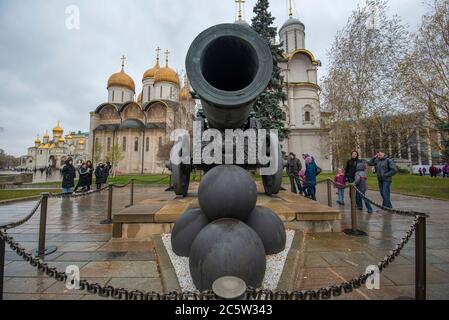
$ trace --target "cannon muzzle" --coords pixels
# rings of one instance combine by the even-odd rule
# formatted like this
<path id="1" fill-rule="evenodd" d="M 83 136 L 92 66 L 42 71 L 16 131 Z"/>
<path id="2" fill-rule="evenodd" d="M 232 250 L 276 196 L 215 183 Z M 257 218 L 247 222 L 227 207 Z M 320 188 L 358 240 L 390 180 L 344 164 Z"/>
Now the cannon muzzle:
<path id="1" fill-rule="evenodd" d="M 251 109 L 258 96 L 265 90 L 272 76 L 273 68 L 273 57 L 269 46 L 263 38 L 249 27 L 236 24 L 220 24 L 205 30 L 193 41 L 187 54 L 186 63 L 187 74 L 193 89 L 201 99 L 204 112 L 210 127 L 218 129 L 234 129 L 242 127 L 248 120 Z"/>

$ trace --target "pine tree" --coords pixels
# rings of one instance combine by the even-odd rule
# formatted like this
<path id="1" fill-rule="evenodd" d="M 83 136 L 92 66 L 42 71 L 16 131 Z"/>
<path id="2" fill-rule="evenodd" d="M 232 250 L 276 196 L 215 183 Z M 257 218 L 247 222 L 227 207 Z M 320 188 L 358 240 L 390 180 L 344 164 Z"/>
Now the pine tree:
<path id="1" fill-rule="evenodd" d="M 278 130 L 279 138 L 281 141 L 288 137 L 288 130 L 285 126 L 283 120 L 283 114 L 281 104 L 286 100 L 286 95 L 283 89 L 283 78 L 280 67 L 278 65 L 278 61 L 283 55 L 282 45 L 275 43 L 277 28 L 273 26 L 274 18 L 269 11 L 269 0 L 258 0 L 253 11 L 256 14 L 252 20 L 252 28 L 262 36 L 270 46 L 272 52 L 274 65 L 272 78 L 267 88 L 262 94 L 256 102 L 254 106 L 255 117 L 260 121 L 262 128 L 269 129 L 274 129 Z"/>

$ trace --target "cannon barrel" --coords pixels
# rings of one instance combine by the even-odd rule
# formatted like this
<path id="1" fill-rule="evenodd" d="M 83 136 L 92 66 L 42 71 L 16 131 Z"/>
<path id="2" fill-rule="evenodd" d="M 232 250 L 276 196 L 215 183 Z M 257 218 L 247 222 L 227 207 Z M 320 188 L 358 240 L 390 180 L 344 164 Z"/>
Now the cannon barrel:
<path id="1" fill-rule="evenodd" d="M 249 27 L 236 24 L 220 24 L 207 29 L 197 36 L 191 45 L 186 58 L 186 69 L 192 88 L 201 99 L 204 112 L 210 127 L 218 129 L 233 129 L 242 127 L 248 120 L 251 109 L 255 101 L 266 88 L 272 76 L 273 68 L 273 57 L 269 46 L 263 38 Z"/>

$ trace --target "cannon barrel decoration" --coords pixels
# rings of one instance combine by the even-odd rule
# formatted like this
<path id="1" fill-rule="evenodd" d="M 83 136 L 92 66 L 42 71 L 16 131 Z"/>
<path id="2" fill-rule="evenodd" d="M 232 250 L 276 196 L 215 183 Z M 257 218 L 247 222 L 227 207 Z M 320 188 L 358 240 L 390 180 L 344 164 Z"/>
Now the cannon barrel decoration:
<path id="1" fill-rule="evenodd" d="M 204 112 L 210 127 L 218 129 L 233 129 L 240 128 L 247 123 L 251 109 L 256 99 L 266 88 L 272 76 L 273 68 L 273 57 L 270 49 L 262 37 L 250 28 L 235 24 L 219 24 L 204 31 L 195 39 L 191 45 L 186 58 L 186 69 L 192 88 L 201 99 Z"/>
<path id="2" fill-rule="evenodd" d="M 202 130 L 209 129 L 215 129 L 223 133 L 226 129 L 237 130 L 260 129 L 257 120 L 251 117 L 252 108 L 258 98 L 266 89 L 272 77 L 273 71 L 273 55 L 267 42 L 256 32 L 248 26 L 227 23 L 216 25 L 205 30 L 196 37 L 189 48 L 186 58 L 186 71 L 195 97 L 201 100 L 204 117 L 200 116 L 195 120 L 200 120 Z M 171 170 L 173 189 L 177 195 L 186 196 L 188 192 L 190 173 L 193 168 L 207 172 L 216 165 L 203 162 L 191 164 L 182 163 L 176 164 L 169 161 L 167 167 Z M 270 146 L 267 150 L 271 157 L 277 159 L 276 173 L 271 175 L 263 175 L 263 183 L 265 191 L 268 195 L 277 194 L 280 190 L 282 181 L 283 161 L 277 136 L 273 138 L 273 134 L 266 134 L 266 140 Z M 247 170 L 255 170 L 265 167 L 271 166 L 272 162 L 262 163 L 259 158 L 256 163 L 248 161 L 248 155 L 249 151 L 245 151 L 245 162 L 237 164 Z M 244 139 L 245 150 L 249 150 L 250 142 Z M 186 134 L 180 140 L 190 141 Z M 201 141 L 201 151 L 206 146 Z M 266 149 L 257 144 L 256 148 Z M 235 150 L 236 143 L 232 142 Z M 221 152 L 224 159 L 225 153 Z"/>

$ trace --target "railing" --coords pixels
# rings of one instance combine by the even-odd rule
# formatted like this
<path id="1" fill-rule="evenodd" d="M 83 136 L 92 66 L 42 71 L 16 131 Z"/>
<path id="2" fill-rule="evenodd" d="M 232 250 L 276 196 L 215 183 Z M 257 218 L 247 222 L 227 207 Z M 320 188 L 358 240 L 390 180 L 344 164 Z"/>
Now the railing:
<path id="1" fill-rule="evenodd" d="M 13 251 L 34 267 L 60 282 L 71 281 L 68 274 L 48 265 L 44 260 L 49 251 L 45 246 L 47 207 L 48 198 L 62 196 L 45 193 L 29 213 L 24 218 L 12 223 L 0 226 L 0 300 L 3 300 L 3 287 L 5 256 L 5 247 L 7 243 Z M 415 299 L 423 301 L 426 297 L 426 235 L 425 230 L 427 214 L 397 210 L 383 207 L 368 198 L 354 187 L 350 186 L 354 191 L 359 193 L 372 204 L 390 213 L 415 217 L 414 221 L 400 243 L 383 259 L 378 264 L 379 272 L 383 271 L 400 255 L 401 251 L 415 233 L 416 248 L 415 261 L 416 266 L 415 273 Z M 373 271 L 362 273 L 360 276 L 344 282 L 338 285 L 333 285 L 315 290 L 292 291 L 255 289 L 248 287 L 242 297 L 248 300 L 311 300 L 328 299 L 349 293 L 365 284 L 375 272 Z M 200 292 L 195 291 L 181 292 L 176 291 L 167 293 L 155 292 L 146 292 L 138 290 L 131 290 L 109 286 L 103 286 L 97 283 L 92 283 L 86 280 L 80 280 L 79 289 L 91 294 L 96 294 L 102 297 L 108 297 L 121 300 L 213 300 L 218 299 L 219 295 L 212 291 Z M 7 231 L 24 224 L 34 216 L 40 206 L 39 248 L 32 253 L 28 251 L 10 236 Z M 98 191 L 108 189 L 108 218 L 111 218 L 112 206 L 112 188 L 124 188 L 131 184 L 130 197 L 130 205 L 134 200 L 134 179 L 123 185 L 110 185 Z M 328 182 L 328 193 L 331 189 L 329 181 Z M 328 201 L 332 204 L 331 198 L 328 194 Z M 90 192 L 84 195 L 90 195 L 97 192 Z M 65 196 L 71 198 L 78 196 Z"/>

